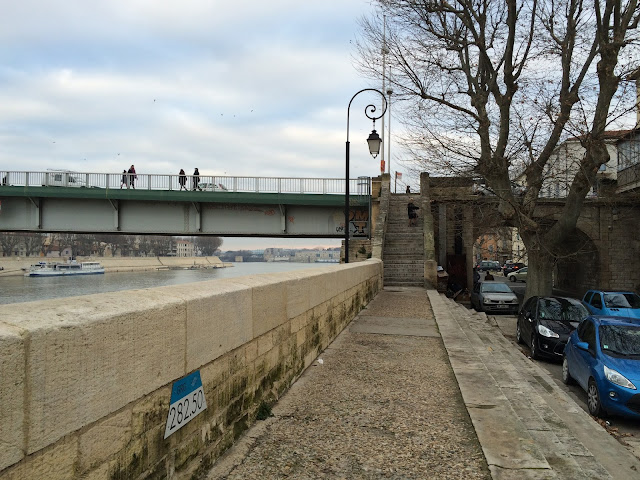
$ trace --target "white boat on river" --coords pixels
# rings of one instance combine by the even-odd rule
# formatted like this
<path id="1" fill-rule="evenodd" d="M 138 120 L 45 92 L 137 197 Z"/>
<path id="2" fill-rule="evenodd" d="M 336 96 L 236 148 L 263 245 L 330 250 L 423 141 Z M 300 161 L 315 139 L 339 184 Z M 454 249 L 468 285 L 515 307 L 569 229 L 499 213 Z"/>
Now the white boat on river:
<path id="1" fill-rule="evenodd" d="M 32 277 L 75 275 L 104 274 L 106 269 L 98 262 L 80 262 L 72 261 L 67 263 L 60 263 L 56 262 L 52 263 L 42 262 L 31 266 L 25 276 Z"/>

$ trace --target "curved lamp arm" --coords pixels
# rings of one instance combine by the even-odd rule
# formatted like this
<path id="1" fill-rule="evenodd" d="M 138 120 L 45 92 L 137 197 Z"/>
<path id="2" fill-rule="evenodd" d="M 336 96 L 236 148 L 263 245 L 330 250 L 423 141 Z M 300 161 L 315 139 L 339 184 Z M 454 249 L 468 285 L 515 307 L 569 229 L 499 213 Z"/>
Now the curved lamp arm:
<path id="1" fill-rule="evenodd" d="M 355 98 L 357 96 L 361 93 L 367 91 L 377 92 L 382 98 L 383 102 L 383 106 L 381 114 L 377 116 L 374 115 L 377 109 L 376 105 L 370 104 L 365 107 L 365 116 L 373 121 L 374 129 L 375 131 L 375 121 L 381 118 L 386 113 L 387 107 L 387 101 L 385 95 L 380 91 L 376 89 L 371 88 L 367 88 L 361 90 L 354 94 L 350 101 L 348 105 L 347 118 L 347 142 L 349 142 L 349 128 L 350 110 L 351 104 Z"/>

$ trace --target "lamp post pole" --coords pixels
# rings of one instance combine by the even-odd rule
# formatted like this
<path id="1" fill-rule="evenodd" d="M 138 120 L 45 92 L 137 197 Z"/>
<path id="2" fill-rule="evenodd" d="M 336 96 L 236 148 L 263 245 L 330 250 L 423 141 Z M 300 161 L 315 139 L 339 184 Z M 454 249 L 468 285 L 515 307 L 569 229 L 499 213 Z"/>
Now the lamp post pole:
<path id="1" fill-rule="evenodd" d="M 371 103 L 365 107 L 365 116 L 373 121 L 373 129 L 367 140 L 369 147 L 370 154 L 375 158 L 379 154 L 382 142 L 382 140 L 375 130 L 375 121 L 383 117 L 387 109 L 387 104 L 385 96 L 382 92 L 376 89 L 368 88 L 359 91 L 352 97 L 348 105 L 347 116 L 346 162 L 345 185 L 345 210 L 344 235 L 345 263 L 349 263 L 349 227 L 350 213 L 349 190 L 349 171 L 350 153 L 349 130 L 350 107 L 356 96 L 363 92 L 368 91 L 376 92 L 381 95 L 383 102 L 383 111 L 379 116 L 375 116 L 376 106 Z"/>

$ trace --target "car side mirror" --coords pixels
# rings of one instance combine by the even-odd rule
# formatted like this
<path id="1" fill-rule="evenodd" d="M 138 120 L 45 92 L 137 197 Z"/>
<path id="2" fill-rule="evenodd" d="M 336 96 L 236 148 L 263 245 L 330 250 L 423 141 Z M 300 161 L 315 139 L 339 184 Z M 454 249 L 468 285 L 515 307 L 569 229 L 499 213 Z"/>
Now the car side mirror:
<path id="1" fill-rule="evenodd" d="M 577 342 L 575 345 L 578 349 L 589 352 L 589 344 L 586 342 Z"/>

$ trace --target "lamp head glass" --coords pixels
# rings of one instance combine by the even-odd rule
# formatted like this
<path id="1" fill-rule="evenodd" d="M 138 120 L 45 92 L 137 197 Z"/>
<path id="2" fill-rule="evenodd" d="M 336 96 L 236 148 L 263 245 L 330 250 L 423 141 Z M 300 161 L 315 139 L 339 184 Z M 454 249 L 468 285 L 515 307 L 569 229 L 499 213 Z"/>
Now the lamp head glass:
<path id="1" fill-rule="evenodd" d="M 368 138 L 367 141 L 369 148 L 370 153 L 375 159 L 380 151 L 382 140 L 374 128 Z"/>

